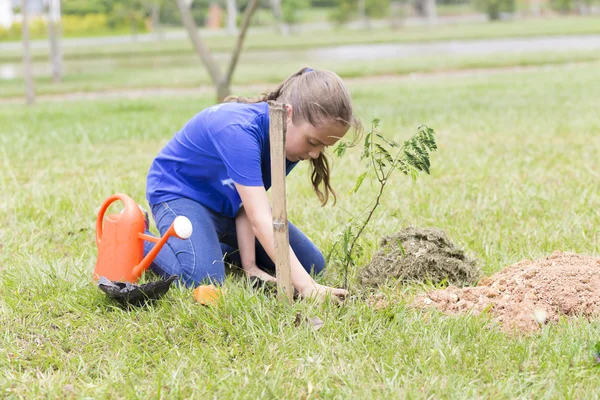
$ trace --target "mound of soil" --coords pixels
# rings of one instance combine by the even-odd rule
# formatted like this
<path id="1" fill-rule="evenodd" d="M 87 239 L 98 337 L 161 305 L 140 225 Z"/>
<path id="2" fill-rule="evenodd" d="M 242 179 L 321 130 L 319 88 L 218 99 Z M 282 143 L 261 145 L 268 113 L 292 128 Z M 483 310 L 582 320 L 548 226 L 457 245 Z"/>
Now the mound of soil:
<path id="1" fill-rule="evenodd" d="M 528 260 L 517 263 L 489 277 L 482 278 L 477 287 L 469 287 L 460 289 L 456 287 L 433 291 L 417 296 L 413 304 L 418 307 L 434 307 L 448 314 L 458 314 L 470 312 L 477 314 L 488 310 L 505 331 L 515 331 L 532 332 L 538 330 L 544 324 L 558 321 L 560 315 L 569 316 L 587 316 L 600 315 L 600 258 L 557 251 L 545 258 L 533 261 Z"/>
<path id="2" fill-rule="evenodd" d="M 430 282 L 434 284 L 438 284 L 445 281 L 451 285 L 464 286 L 475 284 L 481 276 L 475 260 L 470 258 L 450 240 L 444 232 L 438 229 L 420 229 L 408 227 L 390 236 L 383 237 L 380 241 L 380 248 L 373 256 L 370 263 L 358 272 L 359 282 L 366 286 L 378 286 L 383 284 L 388 280 L 398 280 L 402 282 Z"/>

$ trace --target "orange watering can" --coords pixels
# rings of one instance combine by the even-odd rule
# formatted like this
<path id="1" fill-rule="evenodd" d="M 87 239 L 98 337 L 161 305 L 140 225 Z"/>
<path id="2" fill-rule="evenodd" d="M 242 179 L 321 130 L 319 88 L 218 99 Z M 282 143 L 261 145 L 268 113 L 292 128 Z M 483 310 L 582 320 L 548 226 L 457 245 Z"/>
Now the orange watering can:
<path id="1" fill-rule="evenodd" d="M 161 239 L 145 234 L 145 218 L 139 206 L 135 201 L 125 194 L 117 193 L 105 200 L 98 214 L 96 225 L 96 241 L 98 249 L 98 257 L 94 273 L 94 280 L 98 280 L 101 276 L 113 281 L 122 281 L 134 283 L 138 280 L 144 271 L 149 268 L 156 255 L 171 236 L 186 239 L 192 235 L 192 226 L 190 221 L 187 217 L 181 216 L 176 217 L 174 221 L 166 233 Z M 109 206 L 118 199 L 124 203 L 124 210 L 118 214 L 109 214 L 105 220 L 104 215 Z M 144 259 L 144 240 L 157 243 Z"/>

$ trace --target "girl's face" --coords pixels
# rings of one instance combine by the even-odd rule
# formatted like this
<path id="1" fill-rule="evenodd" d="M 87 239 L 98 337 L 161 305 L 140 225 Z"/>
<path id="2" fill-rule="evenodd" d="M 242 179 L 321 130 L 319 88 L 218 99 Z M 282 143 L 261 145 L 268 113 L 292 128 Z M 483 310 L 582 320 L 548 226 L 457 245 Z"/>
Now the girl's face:
<path id="1" fill-rule="evenodd" d="M 336 124 L 332 124 L 318 128 L 305 121 L 295 124 L 292 120 L 291 106 L 288 105 L 287 131 L 286 142 L 286 156 L 289 161 L 294 162 L 305 160 L 318 158 L 321 152 L 327 147 L 336 144 L 338 140 L 344 136 L 349 128 Z"/>

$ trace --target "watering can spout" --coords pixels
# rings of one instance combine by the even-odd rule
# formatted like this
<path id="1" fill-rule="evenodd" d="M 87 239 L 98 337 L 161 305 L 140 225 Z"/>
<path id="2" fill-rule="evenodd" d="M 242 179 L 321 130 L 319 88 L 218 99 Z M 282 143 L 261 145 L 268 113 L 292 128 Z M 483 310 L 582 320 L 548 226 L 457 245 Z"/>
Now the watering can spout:
<path id="1" fill-rule="evenodd" d="M 158 253 L 170 237 L 173 236 L 177 237 L 181 239 L 186 239 L 190 237 L 193 231 L 192 225 L 189 219 L 184 216 L 177 216 L 166 233 L 160 239 L 141 233 L 139 235 L 140 239 L 151 241 L 155 243 L 155 245 L 152 249 L 143 259 L 139 264 L 134 267 L 133 272 L 133 276 L 140 276 L 144 271 L 148 269 Z"/>

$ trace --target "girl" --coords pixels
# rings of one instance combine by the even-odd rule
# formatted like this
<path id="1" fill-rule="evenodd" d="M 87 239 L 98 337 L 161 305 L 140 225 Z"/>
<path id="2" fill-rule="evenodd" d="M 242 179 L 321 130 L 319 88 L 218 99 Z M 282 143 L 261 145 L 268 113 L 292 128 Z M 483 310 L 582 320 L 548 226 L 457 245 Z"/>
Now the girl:
<path id="1" fill-rule="evenodd" d="M 286 173 L 290 172 L 300 161 L 309 160 L 312 165 L 311 179 L 313 187 L 322 204 L 326 204 L 330 195 L 336 196 L 330 185 L 330 173 L 328 160 L 323 152 L 326 147 L 334 145 L 355 123 L 349 91 L 339 76 L 329 71 L 304 68 L 283 82 L 275 91 L 263 94 L 255 103 L 242 98 L 230 97 L 224 103 L 213 106 L 197 114 L 168 142 L 152 163 L 147 177 L 147 197 L 158 229 L 163 235 L 178 214 L 190 218 L 194 234 L 187 240 L 171 239 L 159 253 L 151 268 L 161 276 L 177 275 L 187 286 L 196 286 L 207 280 L 222 284 L 225 275 L 224 254 L 228 261 L 241 264 L 247 276 L 269 281 L 276 279 L 264 271 L 275 271 L 273 260 L 275 256 L 271 209 L 266 192 L 271 185 L 268 99 L 285 104 L 287 118 L 286 155 Z M 318 248 L 296 227 L 290 223 L 289 230 L 292 283 L 300 296 L 323 298 L 327 293 L 341 298 L 347 294 L 345 290 L 328 287 L 316 283 L 310 274 L 319 274 L 325 267 L 325 260 Z M 145 253 L 149 252 L 154 244 L 146 242 Z"/>

